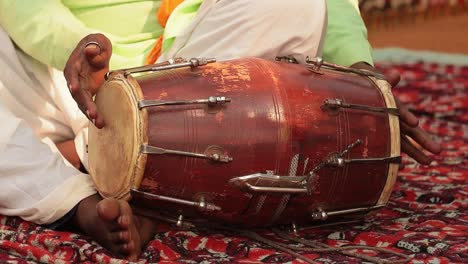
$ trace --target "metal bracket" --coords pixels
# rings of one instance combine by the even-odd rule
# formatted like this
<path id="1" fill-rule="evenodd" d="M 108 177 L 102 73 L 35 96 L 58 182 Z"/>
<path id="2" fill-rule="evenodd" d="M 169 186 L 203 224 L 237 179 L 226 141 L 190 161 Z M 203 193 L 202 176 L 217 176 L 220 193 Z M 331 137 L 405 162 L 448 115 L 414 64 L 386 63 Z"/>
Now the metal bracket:
<path id="1" fill-rule="evenodd" d="M 310 193 L 307 187 L 306 176 L 281 176 L 262 173 L 256 173 L 249 175 L 243 176 L 230 179 L 229 182 L 231 185 L 250 192 L 265 193 L 265 192 L 274 193 Z"/>
<path id="2" fill-rule="evenodd" d="M 363 76 L 369 76 L 374 77 L 378 79 L 386 80 L 386 77 L 382 74 L 377 73 L 370 71 L 361 69 L 357 69 L 343 66 L 323 61 L 324 60 L 320 57 L 315 57 L 311 59 L 308 55 L 306 58 L 306 63 L 307 65 L 312 67 L 310 69 L 315 72 L 317 72 L 323 67 L 335 70 L 337 71 L 353 73 Z"/>
<path id="3" fill-rule="evenodd" d="M 386 113 L 394 115 L 399 116 L 399 112 L 397 108 L 374 107 L 372 106 L 345 103 L 343 100 L 336 98 L 332 99 L 325 99 L 323 105 L 321 106 L 321 110 L 329 112 L 332 115 L 336 115 L 339 109 L 341 108 L 345 108 L 364 111 L 375 112 Z"/>
<path id="4" fill-rule="evenodd" d="M 174 150 L 161 148 L 153 146 L 145 145 L 144 144 L 140 146 L 140 153 L 146 154 L 165 155 L 177 155 L 193 157 L 207 159 L 215 162 L 219 162 L 226 163 L 230 162 L 234 159 L 233 158 L 216 152 L 214 153 L 209 154 L 205 154 L 189 152 Z M 208 151 L 214 148 L 208 148 L 206 152 L 210 152 Z"/>
<path id="5" fill-rule="evenodd" d="M 233 178 L 229 180 L 229 184 L 248 192 L 257 193 L 271 193 L 294 194 L 311 194 L 315 190 L 311 189 L 312 182 L 317 176 L 317 171 L 326 166 L 342 167 L 349 163 L 362 162 L 375 162 L 380 161 L 394 163 L 401 163 L 401 156 L 391 157 L 374 158 L 354 159 L 348 159 L 342 158 L 347 154 L 356 146 L 362 144 L 362 140 L 358 139 L 349 145 L 340 153 L 334 153 L 314 167 L 306 176 L 281 176 L 263 173 L 259 173 Z"/>
<path id="6" fill-rule="evenodd" d="M 231 102 L 231 98 L 212 96 L 210 96 L 210 97 L 206 99 L 185 100 L 175 100 L 171 101 L 157 100 L 140 100 L 138 103 L 139 110 L 148 107 L 160 106 L 171 105 L 180 105 L 201 104 L 206 104 L 211 107 L 218 105 L 222 105 Z"/>
<path id="7" fill-rule="evenodd" d="M 324 62 L 322 58 L 320 57 L 316 57 L 314 61 L 312 63 L 309 59 L 309 57 L 306 58 L 306 63 L 309 64 L 311 64 L 311 67 L 309 67 L 309 71 L 310 69 L 311 71 L 319 74 L 323 74 L 322 70 L 321 72 L 320 70 Z"/>
<path id="8" fill-rule="evenodd" d="M 291 63 L 292 64 L 299 64 L 299 63 L 294 57 L 290 56 L 277 56 L 276 58 L 275 56 L 275 61 Z"/>

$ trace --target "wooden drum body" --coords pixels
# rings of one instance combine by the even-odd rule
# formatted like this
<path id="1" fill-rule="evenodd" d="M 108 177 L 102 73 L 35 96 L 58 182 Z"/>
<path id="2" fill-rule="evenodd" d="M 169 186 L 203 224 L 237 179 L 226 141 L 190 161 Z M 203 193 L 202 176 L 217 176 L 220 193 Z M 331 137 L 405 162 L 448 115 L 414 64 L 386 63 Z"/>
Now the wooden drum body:
<path id="1" fill-rule="evenodd" d="M 89 140 L 89 152 L 90 172 L 102 196 L 129 199 L 134 205 L 154 210 L 161 214 L 176 218 L 180 215 L 190 218 L 253 226 L 288 223 L 303 223 L 315 219 L 325 219 L 329 216 L 370 210 L 385 205 L 389 198 L 396 176 L 400 154 L 398 119 L 394 100 L 387 81 L 326 69 L 315 69 L 301 65 L 248 58 L 188 68 L 175 69 L 134 77 L 118 71 L 111 74 L 96 97 L 97 106 L 104 116 L 106 125 L 101 131 L 90 125 Z"/>

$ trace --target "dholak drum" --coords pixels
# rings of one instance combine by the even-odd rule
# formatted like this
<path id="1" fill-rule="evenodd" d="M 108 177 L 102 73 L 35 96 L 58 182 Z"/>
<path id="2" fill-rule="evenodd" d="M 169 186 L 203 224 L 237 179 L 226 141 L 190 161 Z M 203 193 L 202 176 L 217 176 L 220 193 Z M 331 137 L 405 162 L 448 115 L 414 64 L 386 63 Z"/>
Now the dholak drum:
<path id="1" fill-rule="evenodd" d="M 96 103 L 107 125 L 101 130 L 90 125 L 88 147 L 90 172 L 100 194 L 104 196 L 130 200 L 133 205 L 151 210 L 167 219 L 191 219 L 195 221 L 213 221 L 250 226 L 261 226 L 273 224 L 302 223 L 338 215 L 365 212 L 384 206 L 388 200 L 396 177 L 400 155 L 398 112 L 388 83 L 363 72 L 354 73 L 345 68 L 315 64 L 303 65 L 252 58 L 248 58 L 216 63 L 195 59 L 126 70 L 111 72 L 96 96 Z M 145 70 L 157 71 L 133 77 L 134 73 Z"/>

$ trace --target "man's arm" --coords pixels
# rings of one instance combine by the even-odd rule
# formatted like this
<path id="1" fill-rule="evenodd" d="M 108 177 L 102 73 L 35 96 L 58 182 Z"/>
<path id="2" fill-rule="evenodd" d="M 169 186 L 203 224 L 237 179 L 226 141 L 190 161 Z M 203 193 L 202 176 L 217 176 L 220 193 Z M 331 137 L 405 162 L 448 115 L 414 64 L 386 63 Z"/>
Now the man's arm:
<path id="1" fill-rule="evenodd" d="M 373 67 L 372 50 L 367 38 L 367 30 L 359 12 L 357 0 L 327 0 L 328 16 L 328 29 L 324 46 L 324 50 L 323 54 L 324 60 L 345 66 L 373 71 L 378 71 Z M 413 115 L 405 105 L 395 98 L 399 111 L 400 116 L 401 150 L 422 164 L 430 164 L 432 159 L 424 153 L 424 150 L 437 154 L 441 152 L 441 145 L 435 141 L 424 131 L 418 125 L 418 121 L 417 117 Z M 400 79 L 399 75 L 395 76 L 391 75 L 386 77 L 393 88 L 397 85 Z"/>
<path id="2" fill-rule="evenodd" d="M 350 66 L 358 62 L 364 62 L 373 65 L 372 53 L 372 49 L 367 39 L 367 30 L 358 9 L 358 5 L 357 0 L 327 0 L 328 27 L 324 46 L 323 55 L 324 60 L 345 66 Z"/>
<path id="3" fill-rule="evenodd" d="M 70 54 L 83 37 L 94 32 L 78 20 L 71 11 L 59 0 L 24 1 L 11 0 L 0 0 L 0 24 L 19 47 L 28 54 L 46 65 L 54 67 L 63 71 L 66 62 Z"/>

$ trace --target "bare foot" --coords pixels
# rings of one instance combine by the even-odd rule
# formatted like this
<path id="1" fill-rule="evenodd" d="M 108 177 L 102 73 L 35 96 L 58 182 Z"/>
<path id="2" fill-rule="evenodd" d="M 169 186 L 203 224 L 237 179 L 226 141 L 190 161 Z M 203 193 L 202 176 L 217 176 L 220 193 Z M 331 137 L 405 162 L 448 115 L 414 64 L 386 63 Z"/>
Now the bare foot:
<path id="1" fill-rule="evenodd" d="M 76 225 L 85 233 L 90 236 L 108 250 L 120 257 L 132 261 L 136 261 L 141 253 L 142 247 L 151 239 L 154 234 L 155 228 L 155 223 L 149 219 L 138 216 L 134 216 L 131 208 L 127 202 L 108 198 L 103 199 L 97 194 L 84 199 L 79 203 L 78 208 L 73 220 Z"/>

